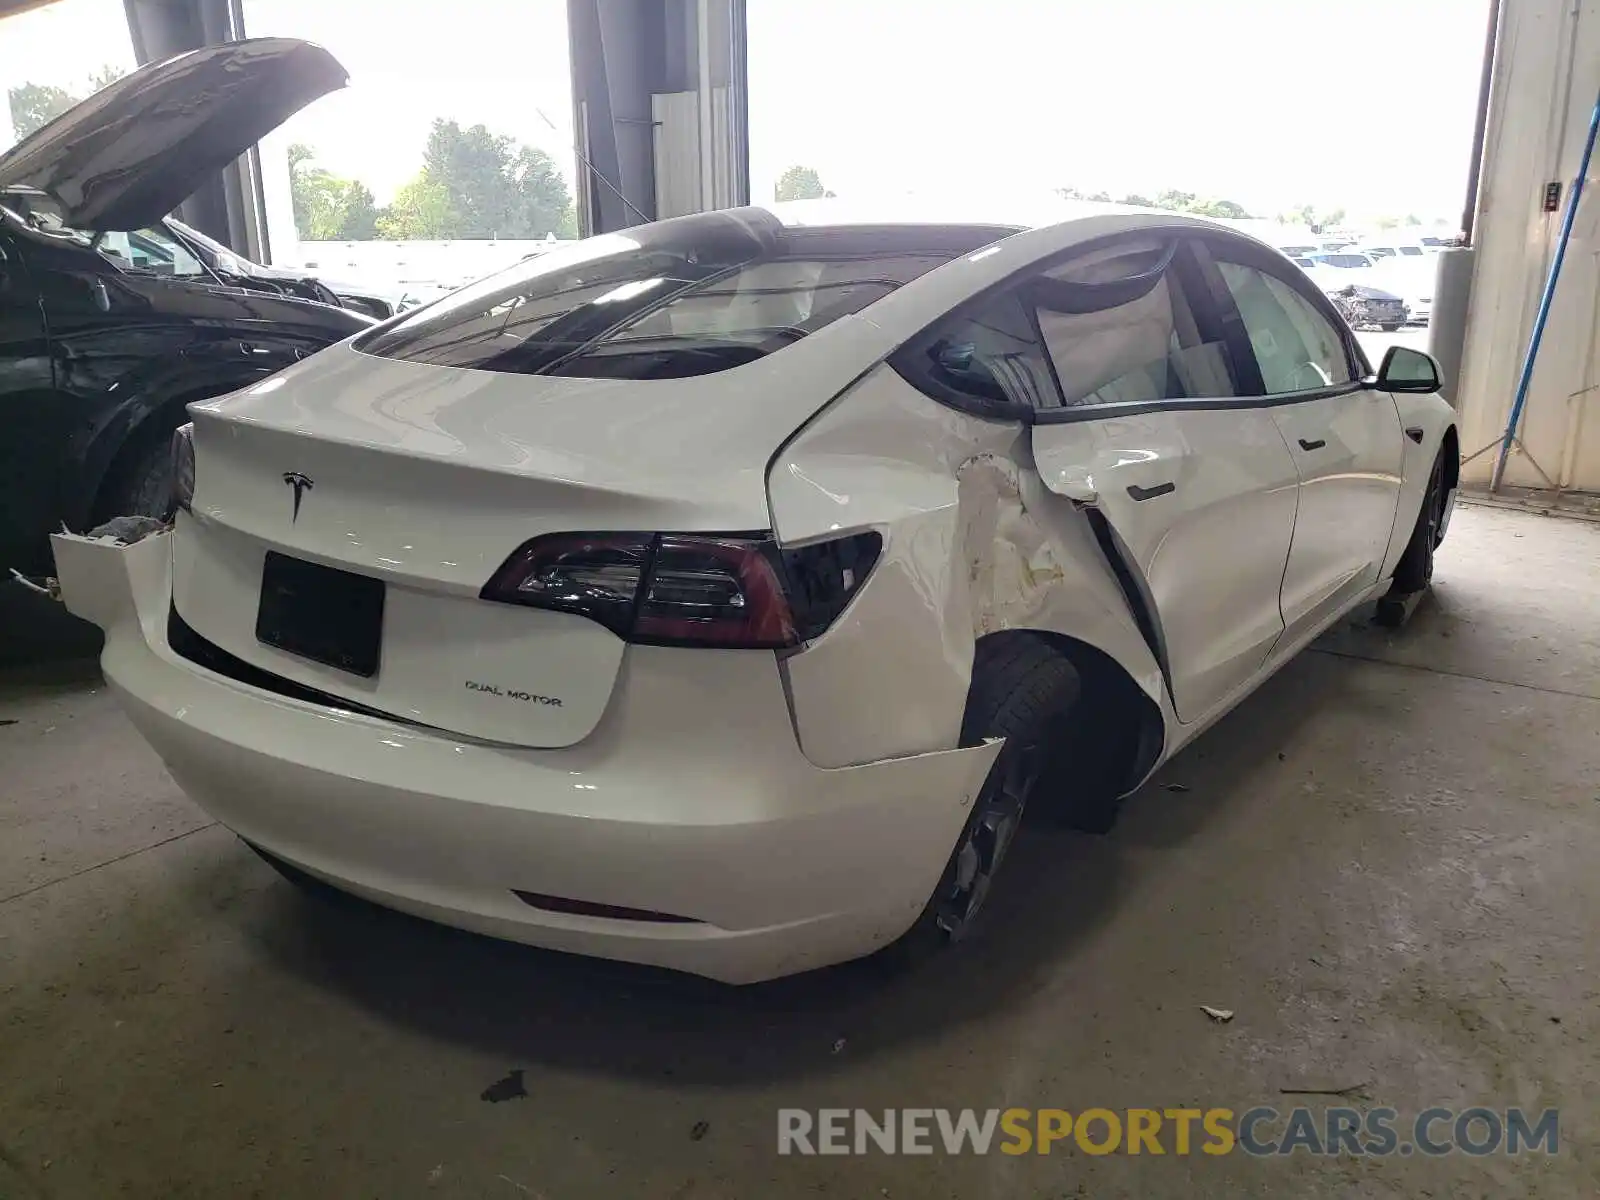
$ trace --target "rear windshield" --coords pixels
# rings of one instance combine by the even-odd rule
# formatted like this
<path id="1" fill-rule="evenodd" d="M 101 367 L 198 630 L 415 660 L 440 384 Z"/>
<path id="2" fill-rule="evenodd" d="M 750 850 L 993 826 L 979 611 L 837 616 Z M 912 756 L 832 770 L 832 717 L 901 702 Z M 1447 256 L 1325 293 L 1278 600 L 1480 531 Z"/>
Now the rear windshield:
<path id="1" fill-rule="evenodd" d="M 514 373 L 633 379 L 679 378 L 713 373 L 761 358 L 865 307 L 944 262 L 1002 237 L 1006 229 L 943 226 L 785 227 L 763 210 L 733 210 L 665 221 L 548 252 L 438 301 L 356 343 L 366 353 L 423 363 Z"/>

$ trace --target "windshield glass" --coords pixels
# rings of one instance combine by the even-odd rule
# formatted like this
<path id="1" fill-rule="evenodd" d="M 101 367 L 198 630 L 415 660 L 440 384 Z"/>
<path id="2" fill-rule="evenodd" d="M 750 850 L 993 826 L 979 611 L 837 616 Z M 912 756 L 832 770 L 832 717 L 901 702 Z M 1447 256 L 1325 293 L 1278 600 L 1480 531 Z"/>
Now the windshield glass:
<path id="1" fill-rule="evenodd" d="M 45 193 L 19 189 L 0 194 L 0 203 L 11 215 L 36 233 L 95 249 L 102 257 L 123 269 L 166 276 L 191 277 L 208 276 L 205 266 L 165 228 L 155 227 L 132 231 L 103 232 L 99 235 L 64 224 L 58 204 Z"/>
<path id="2" fill-rule="evenodd" d="M 166 222 L 191 243 L 197 243 L 201 249 L 209 252 L 214 266 L 223 272 L 245 275 L 258 273 L 258 264 L 243 258 L 227 247 L 200 231 L 170 216 Z"/>
<path id="3" fill-rule="evenodd" d="M 1370 260 L 1363 255 L 1355 254 L 1335 254 L 1322 255 L 1318 261 L 1326 265 L 1341 268 L 1358 268 L 1370 266 Z"/>
<path id="4" fill-rule="evenodd" d="M 452 295 L 364 341 L 357 348 L 368 353 L 437 365 L 519 373 L 638 379 L 676 378 L 714 373 L 766 356 L 849 314 L 855 313 L 941 263 L 997 239 L 1005 230 L 925 226 L 785 228 L 764 211 L 737 210 L 681 218 L 593 239 L 539 256 Z"/>

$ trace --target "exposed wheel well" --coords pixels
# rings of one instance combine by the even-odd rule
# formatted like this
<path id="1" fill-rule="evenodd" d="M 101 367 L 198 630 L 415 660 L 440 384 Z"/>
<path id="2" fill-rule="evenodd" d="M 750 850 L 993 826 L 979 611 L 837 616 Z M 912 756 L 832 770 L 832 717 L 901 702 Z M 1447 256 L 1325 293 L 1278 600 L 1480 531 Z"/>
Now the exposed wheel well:
<path id="1" fill-rule="evenodd" d="M 141 458 L 155 444 L 170 439 L 172 430 L 183 423 L 186 406 L 191 403 L 224 394 L 235 385 L 229 384 L 193 389 L 169 400 L 147 413 L 122 441 L 111 457 L 96 486 L 93 503 L 88 508 L 88 522 L 92 525 L 122 514 L 106 511 L 114 492 L 121 485 L 130 466 Z"/>
<path id="2" fill-rule="evenodd" d="M 1444 458 L 1443 469 L 1443 479 L 1446 490 L 1459 486 L 1460 468 L 1460 457 L 1459 438 L 1456 428 L 1454 425 L 1447 427 L 1442 440 L 1441 449 Z"/>
<path id="3" fill-rule="evenodd" d="M 986 636 L 982 641 L 1025 633 L 1045 642 L 1072 663 L 1080 679 L 1080 694 L 1069 729 L 1062 730 L 1061 748 L 1075 788 L 1095 787 L 1117 797 L 1135 787 L 1154 765 L 1164 745 L 1164 722 L 1160 709 L 1116 660 L 1088 643 L 1058 632 L 1037 629 L 1000 631 Z"/>

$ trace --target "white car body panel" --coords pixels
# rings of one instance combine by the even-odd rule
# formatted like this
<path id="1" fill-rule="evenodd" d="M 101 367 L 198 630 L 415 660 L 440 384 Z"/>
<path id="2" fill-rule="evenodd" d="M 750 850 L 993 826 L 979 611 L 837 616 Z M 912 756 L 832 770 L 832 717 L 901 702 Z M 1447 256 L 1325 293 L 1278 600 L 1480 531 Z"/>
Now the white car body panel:
<path id="1" fill-rule="evenodd" d="M 604 711 L 625 647 L 617 635 L 581 616 L 480 602 L 478 592 L 516 548 L 539 534 L 593 530 L 737 531 L 768 526 L 764 465 L 777 444 L 823 402 L 810 387 L 843 387 L 877 337 L 872 327 L 859 323 L 809 354 L 803 341 L 784 372 L 779 357 L 724 375 L 664 382 L 646 399 L 615 381 L 492 374 L 374 358 L 342 344 L 245 391 L 192 406 L 197 454 L 204 459 L 193 501 L 192 553 L 178 552 L 175 582 L 176 607 L 201 635 L 251 664 L 323 692 L 466 736 L 527 746 L 568 747 L 590 733 Z M 255 638 L 255 609 L 267 550 L 354 569 L 388 584 L 382 669 L 373 680 L 277 650 Z M 296 471 L 316 482 L 297 511 L 283 476 Z M 426 520 L 396 521 L 395 512 L 426 497 Z"/>
<path id="2" fill-rule="evenodd" d="M 879 367 L 810 424 L 784 451 L 770 475 L 774 529 L 787 545 L 869 528 L 882 528 L 887 540 L 872 582 L 821 639 L 784 661 L 798 735 L 807 756 L 824 767 L 867 761 L 885 751 L 902 755 L 955 744 L 964 711 L 976 638 L 1005 628 L 1031 628 L 1071 634 L 1110 655 L 1158 703 L 1163 692 L 1160 672 L 1083 517 L 1071 504 L 1049 494 L 1019 463 L 1028 461 L 1026 431 L 1018 424 L 979 420 L 932 403 L 887 367 Z"/>
<path id="3" fill-rule="evenodd" d="M 1101 509 L 1131 555 L 1157 612 L 1176 711 L 1185 722 L 1200 719 L 1259 669 L 1284 629 L 1276 593 L 1290 549 L 1298 487 L 1295 466 L 1269 411 L 1262 409 L 1232 408 L 1215 410 L 1182 409 L 1034 427 L 1033 446 L 1042 482 L 1051 490 Z"/>
<path id="4" fill-rule="evenodd" d="M 1404 441 L 1391 395 L 1374 389 L 1275 406 L 1270 411 L 1294 457 L 1301 484 L 1292 546 L 1282 580 L 1281 608 L 1284 625 L 1292 633 L 1335 617 L 1377 581 L 1387 550 L 1399 495 Z"/>
<path id="5" fill-rule="evenodd" d="M 599 729 L 579 747 L 556 751 L 515 751 L 293 700 L 194 667 L 171 651 L 165 636 L 171 534 L 127 546 L 70 535 L 55 537 L 58 570 L 70 609 L 106 630 L 103 671 L 139 730 L 165 760 L 180 786 L 228 827 L 303 869 L 384 904 L 462 928 L 547 947 L 683 969 L 731 982 L 750 982 L 868 953 L 900 935 L 919 914 L 1001 742 L 893 759 L 835 771 L 821 770 L 799 753 L 771 654 L 755 651 L 700 655 L 695 687 L 685 689 L 679 650 L 632 646 L 615 699 Z M 513 893 L 523 890 L 681 916 L 687 921 L 659 922 L 563 913 L 528 906 Z"/>
<path id="6" fill-rule="evenodd" d="M 1411 537 L 1435 460 L 1441 455 L 1459 454 L 1459 447 L 1452 442 L 1455 431 L 1454 411 L 1440 394 L 1393 394 L 1402 433 L 1402 466 L 1397 509 L 1380 577 L 1385 581 L 1393 574 Z M 1448 491 L 1443 517 L 1443 528 L 1447 530 L 1459 488 L 1453 485 Z"/>
<path id="7" fill-rule="evenodd" d="M 399 909 L 510 939 L 750 982 L 872 952 L 913 925 L 943 870 L 1001 743 L 959 746 L 978 640 L 1019 628 L 1095 652 L 1144 724 L 1128 788 L 1227 711 L 1327 625 L 1388 586 L 1454 417 L 1438 395 L 1393 395 L 1365 386 L 1335 396 L 1160 402 L 1026 423 L 971 415 L 925 395 L 886 359 L 964 302 L 1093 237 L 1158 228 L 1215 231 L 1212 222 L 1166 215 L 1107 213 L 1013 234 L 935 269 L 766 357 L 710 374 L 647 381 L 516 374 L 397 361 L 339 345 L 244 392 L 193 406 L 196 490 L 174 531 L 130 545 L 63 534 L 54 541 L 67 606 L 105 629 L 104 671 L 141 731 L 194 798 L 242 837 L 310 873 Z M 480 599 L 485 584 L 519 547 L 541 534 L 626 532 L 770 535 L 784 552 L 864 532 L 882 535 L 882 553 L 822 633 L 779 651 L 633 644 L 585 616 Z M 383 580 L 382 668 L 370 679 L 277 650 L 255 637 L 264 561 L 271 551 Z M 245 669 L 173 649 L 195 635 Z M 838 220 L 805 205 L 777 208 L 789 223 Z M 553 908 L 526 895 L 601 907 L 608 915 Z M 597 254 L 598 238 L 540 259 Z M 469 305 L 486 282 L 440 302 Z"/>

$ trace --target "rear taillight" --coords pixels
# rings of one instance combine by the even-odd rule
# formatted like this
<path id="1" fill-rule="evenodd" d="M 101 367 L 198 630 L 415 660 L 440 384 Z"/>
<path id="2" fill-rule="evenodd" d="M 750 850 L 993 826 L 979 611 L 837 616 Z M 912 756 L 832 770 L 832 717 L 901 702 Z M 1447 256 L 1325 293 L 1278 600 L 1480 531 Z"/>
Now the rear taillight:
<path id="1" fill-rule="evenodd" d="M 483 599 L 576 613 L 597 621 L 629 641 L 648 644 L 783 649 L 820 635 L 844 608 L 877 558 L 882 539 L 875 532 L 782 552 L 769 538 L 621 533 L 617 534 L 556 534 L 533 539 L 511 556 L 482 590 Z"/>

